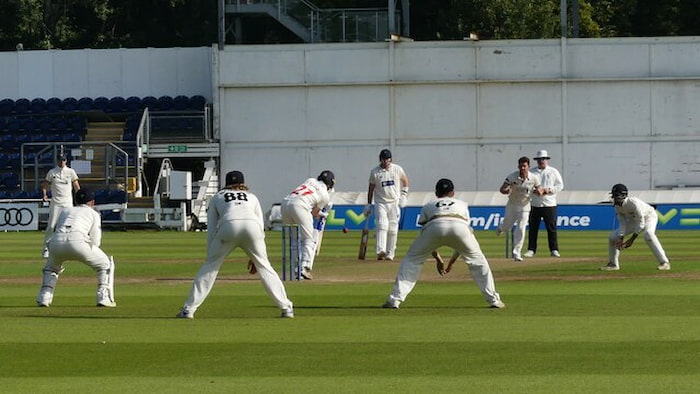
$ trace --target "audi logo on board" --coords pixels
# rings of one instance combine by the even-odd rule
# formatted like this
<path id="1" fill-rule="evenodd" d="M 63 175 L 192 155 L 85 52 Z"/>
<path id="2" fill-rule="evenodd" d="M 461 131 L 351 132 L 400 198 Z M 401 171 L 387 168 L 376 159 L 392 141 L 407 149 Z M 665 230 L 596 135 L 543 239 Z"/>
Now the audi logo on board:
<path id="1" fill-rule="evenodd" d="M 12 227 L 17 226 L 26 226 L 32 223 L 34 219 L 34 215 L 31 209 L 27 208 L 0 208 L 0 226 L 8 226 Z"/>

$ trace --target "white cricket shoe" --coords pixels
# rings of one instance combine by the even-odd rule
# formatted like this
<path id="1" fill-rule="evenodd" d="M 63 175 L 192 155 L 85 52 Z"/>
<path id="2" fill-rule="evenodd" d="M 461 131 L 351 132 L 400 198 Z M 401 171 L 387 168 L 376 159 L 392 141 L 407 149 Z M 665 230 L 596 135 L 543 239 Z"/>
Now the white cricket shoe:
<path id="1" fill-rule="evenodd" d="M 490 308 L 502 309 L 506 307 L 505 303 L 504 303 L 500 300 L 494 301 L 496 302 L 491 303 Z"/>
<path id="2" fill-rule="evenodd" d="M 527 250 L 524 254 L 523 256 L 528 258 L 533 257 L 534 257 L 535 253 L 533 250 Z"/>
<path id="3" fill-rule="evenodd" d="M 313 279 L 313 275 L 312 274 L 311 269 L 307 268 L 308 267 L 303 267 L 301 273 L 302 278 L 306 279 L 307 280 L 311 280 Z"/>
<path id="4" fill-rule="evenodd" d="M 194 317 L 193 313 L 188 310 L 184 308 L 183 307 L 175 317 L 178 318 L 180 318 L 193 319 Z"/>
<path id="5" fill-rule="evenodd" d="M 389 309 L 399 309 L 400 301 L 393 299 L 388 299 L 382 306 L 382 308 Z"/>
<path id="6" fill-rule="evenodd" d="M 379 261 L 386 259 L 387 255 L 387 253 L 383 251 L 380 251 L 377 255 L 377 260 L 381 260 Z"/>
<path id="7" fill-rule="evenodd" d="M 662 263 L 657 266 L 657 270 L 669 270 L 671 269 L 670 264 L 671 263 Z"/>
<path id="8" fill-rule="evenodd" d="M 48 291 L 41 290 L 37 298 L 36 302 L 38 307 L 48 307 L 51 305 L 53 297 L 53 293 Z"/>
<path id="9" fill-rule="evenodd" d="M 292 308 L 288 308 L 290 309 L 283 309 L 281 312 L 281 318 L 294 318 L 294 312 Z"/>
<path id="10" fill-rule="evenodd" d="M 560 254 L 558 250 L 552 250 L 551 252 L 551 256 L 554 257 L 560 257 Z"/>
<path id="11" fill-rule="evenodd" d="M 517 262 L 522 262 L 523 260 L 522 256 L 520 254 L 514 253 L 513 256 L 514 261 Z"/>
<path id="12" fill-rule="evenodd" d="M 100 288 L 97 293 L 97 297 L 96 306 L 99 307 L 115 307 L 118 305 L 111 298 L 109 289 L 104 288 Z"/>
<path id="13" fill-rule="evenodd" d="M 620 269 L 619 266 L 611 262 L 608 263 L 608 264 L 602 267 L 600 267 L 600 270 L 605 271 L 617 271 Z"/>

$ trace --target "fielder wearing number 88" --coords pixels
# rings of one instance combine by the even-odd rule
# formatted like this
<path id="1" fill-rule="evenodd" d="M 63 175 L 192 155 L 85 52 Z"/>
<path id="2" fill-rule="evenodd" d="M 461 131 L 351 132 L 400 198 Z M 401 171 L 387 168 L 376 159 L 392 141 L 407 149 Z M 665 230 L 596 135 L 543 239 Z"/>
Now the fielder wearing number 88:
<path id="1" fill-rule="evenodd" d="M 32 222 L 34 218 L 33 214 L 31 210 L 27 208 L 0 208 L 0 227 L 7 226 L 27 226 Z"/>
<path id="2" fill-rule="evenodd" d="M 188 299 L 176 317 L 193 319 L 195 313 L 211 291 L 223 261 L 230 252 L 239 247 L 247 254 L 260 277 L 267 292 L 281 311 L 281 318 L 294 318 L 292 302 L 288 298 L 282 282 L 268 260 L 265 239 L 263 216 L 258 198 L 250 192 L 244 182 L 244 175 L 239 171 L 232 171 L 226 174 L 226 186 L 211 198 L 207 213 L 207 258 L 194 279 Z"/>
<path id="3" fill-rule="evenodd" d="M 100 248 L 102 234 L 101 229 L 101 216 L 93 209 L 94 197 L 92 193 L 84 188 L 76 192 L 75 199 L 77 206 L 64 209 L 59 216 L 53 234 L 48 243 L 49 255 L 48 259 L 43 270 L 42 285 L 37 298 L 37 305 L 41 307 L 49 307 L 53 300 L 55 287 L 60 274 L 64 271 L 63 263 L 68 260 L 78 260 L 91 267 L 96 273 L 98 285 L 96 295 L 96 304 L 100 307 L 115 307 L 114 294 L 114 262 L 112 257 L 105 254 Z"/>
<path id="4" fill-rule="evenodd" d="M 494 281 L 490 266 L 480 247 L 469 224 L 470 217 L 467 203 L 460 200 L 454 199 L 454 186 L 451 180 L 443 178 L 437 182 L 435 192 L 437 199 L 429 202 L 422 207 L 419 217 L 418 222 L 422 227 L 419 235 L 413 242 L 402 261 L 392 289 L 383 307 L 397 309 L 413 289 L 421 272 L 425 260 L 433 251 L 442 246 L 447 246 L 455 250 L 455 256 L 462 255 L 466 261 L 473 280 L 478 286 L 488 304 L 493 308 L 504 308 L 505 306 L 496 290 Z"/>

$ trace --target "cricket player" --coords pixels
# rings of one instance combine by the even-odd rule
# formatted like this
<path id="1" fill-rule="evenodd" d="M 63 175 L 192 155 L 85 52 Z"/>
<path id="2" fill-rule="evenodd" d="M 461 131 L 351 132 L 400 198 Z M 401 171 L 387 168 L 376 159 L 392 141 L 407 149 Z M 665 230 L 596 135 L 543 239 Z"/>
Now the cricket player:
<path id="1" fill-rule="evenodd" d="M 433 251 L 442 246 L 447 246 L 453 248 L 456 256 L 461 254 L 466 261 L 473 279 L 480 289 L 485 299 L 492 308 L 504 308 L 505 304 L 501 301 L 500 296 L 496 291 L 493 277 L 488 261 L 482 252 L 469 224 L 469 214 L 467 202 L 454 199 L 454 186 L 451 180 L 443 178 L 438 181 L 435 187 L 435 194 L 437 199 L 431 201 L 422 207 L 418 222 L 422 227 L 419 235 L 413 242 L 401 263 L 392 291 L 383 307 L 397 309 L 412 290 L 416 283 L 425 260 Z"/>
<path id="2" fill-rule="evenodd" d="M 300 263 L 302 268 L 301 277 L 308 280 L 314 279 L 312 273 L 316 249 L 317 238 L 315 233 L 314 218 L 324 217 L 328 215 L 331 197 L 336 180 L 332 171 L 324 170 L 315 178 L 308 178 L 285 197 L 281 205 L 282 220 L 284 224 L 297 224 L 299 228 L 301 241 L 301 258 Z"/>
<path id="3" fill-rule="evenodd" d="M 42 182 L 43 201 L 49 201 L 48 190 L 51 189 L 51 195 L 48 221 L 44 237 L 44 246 L 42 252 L 42 257 L 47 259 L 49 251 L 46 245 L 53 233 L 58 217 L 63 209 L 73 206 L 73 192 L 80 189 L 78 177 L 75 171 L 67 166 L 67 160 L 65 156 L 61 155 L 57 159 L 57 166 L 49 170 L 45 178 Z"/>
<path id="4" fill-rule="evenodd" d="M 615 212 L 620 226 L 609 234 L 609 263 L 600 269 L 608 271 L 619 270 L 619 256 L 621 250 L 631 247 L 639 234 L 643 233 L 645 241 L 653 253 L 658 263 L 657 270 L 670 270 L 670 263 L 660 242 L 655 234 L 658 218 L 655 208 L 636 197 L 628 197 L 628 188 L 623 184 L 617 184 L 612 187 L 611 195 L 613 199 Z M 625 242 L 623 237 L 632 234 Z"/>
<path id="5" fill-rule="evenodd" d="M 68 260 L 76 260 L 81 261 L 96 271 L 97 279 L 96 306 L 101 307 L 115 307 L 114 294 L 114 273 L 115 265 L 112 257 L 105 254 L 100 248 L 102 234 L 101 229 L 101 218 L 98 212 L 93 209 L 94 197 L 90 190 L 81 189 L 76 192 L 75 198 L 76 206 L 63 209 L 57 219 L 55 229 L 48 243 L 49 255 L 43 271 L 42 285 L 37 298 L 37 305 L 41 307 L 49 307 L 53 301 L 55 287 L 59 276 L 64 270 L 63 263 Z"/>
<path id="6" fill-rule="evenodd" d="M 195 313 L 211 291 L 223 261 L 230 252 L 239 247 L 245 252 L 252 262 L 267 292 L 281 311 L 281 318 L 294 318 L 293 303 L 288 299 L 284 285 L 268 260 L 265 239 L 263 213 L 258 199 L 245 185 L 243 172 L 231 171 L 226 174 L 226 186 L 211 198 L 207 213 L 207 258 L 194 279 L 188 299 L 176 317 L 193 319 Z"/>
<path id="7" fill-rule="evenodd" d="M 524 241 L 525 229 L 527 225 L 529 216 L 531 197 L 533 193 L 542 195 L 542 190 L 540 186 L 540 180 L 538 176 L 530 172 L 530 162 L 528 157 L 521 157 L 518 161 L 518 170 L 508 175 L 500 188 L 501 193 L 508 196 L 508 202 L 505 208 L 505 212 L 503 220 L 496 230 L 496 234 L 500 236 L 504 232 L 509 231 L 515 223 L 516 226 L 513 237 L 513 247 L 512 252 L 514 260 L 520 262 L 524 260 L 521 255 L 521 251 Z"/>
<path id="8" fill-rule="evenodd" d="M 372 212 L 374 204 L 376 243 L 376 250 L 377 260 L 393 260 L 395 256 L 401 210 L 407 203 L 409 187 L 409 181 L 402 167 L 392 162 L 392 152 L 388 149 L 383 149 L 379 155 L 379 165 L 370 171 L 367 198 L 367 204 L 363 212 L 364 216 L 368 217 Z"/>

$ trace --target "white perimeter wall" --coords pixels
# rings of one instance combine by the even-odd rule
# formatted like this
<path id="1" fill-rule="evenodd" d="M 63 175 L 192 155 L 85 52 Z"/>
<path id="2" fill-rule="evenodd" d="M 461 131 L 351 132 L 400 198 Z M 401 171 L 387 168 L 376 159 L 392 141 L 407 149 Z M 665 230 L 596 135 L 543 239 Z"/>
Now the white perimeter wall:
<path id="1" fill-rule="evenodd" d="M 494 191 L 515 167 L 520 156 L 533 157 L 538 149 L 547 149 L 552 157 L 551 164 L 561 170 L 568 190 L 608 190 L 613 183 L 625 182 L 632 191 L 681 185 L 700 187 L 700 37 L 677 38 L 536 40 L 461 42 L 420 42 L 244 46 L 229 46 L 216 54 L 215 99 L 222 146 L 222 172 L 239 168 L 267 207 L 284 196 L 305 178 L 330 168 L 337 174 L 339 191 L 366 192 L 369 169 L 378 163 L 378 151 L 388 146 L 410 177 L 412 191 L 431 191 L 438 177 L 451 177 L 460 191 Z"/>
<path id="2" fill-rule="evenodd" d="M 0 99 L 37 98 L 95 97 L 104 96 L 110 98 L 115 96 L 130 97 L 191 95 L 201 95 L 212 101 L 212 48 L 203 48 L 162 48 L 95 50 L 95 49 L 0 52 Z"/>

